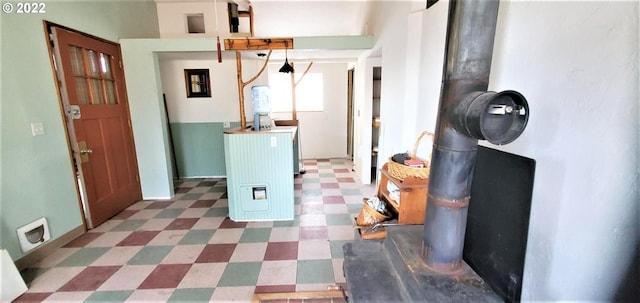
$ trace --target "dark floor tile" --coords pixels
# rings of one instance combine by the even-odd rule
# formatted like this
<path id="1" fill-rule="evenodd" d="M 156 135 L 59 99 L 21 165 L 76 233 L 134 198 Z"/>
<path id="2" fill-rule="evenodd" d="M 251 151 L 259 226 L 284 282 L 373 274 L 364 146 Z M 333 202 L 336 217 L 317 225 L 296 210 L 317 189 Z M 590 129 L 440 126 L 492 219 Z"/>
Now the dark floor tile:
<path id="1" fill-rule="evenodd" d="M 321 183 L 321 188 L 324 189 L 335 189 L 339 188 L 339 184 L 337 183 Z"/>
<path id="2" fill-rule="evenodd" d="M 219 227 L 219 229 L 230 228 L 245 228 L 247 224 L 247 222 L 236 222 L 227 217 Z"/>
<path id="3" fill-rule="evenodd" d="M 254 293 L 274 293 L 291 292 L 295 292 L 296 290 L 296 285 L 269 285 L 265 286 L 256 286 Z"/>
<path id="4" fill-rule="evenodd" d="M 112 218 L 112 219 L 117 220 L 125 220 L 132 216 L 133 215 L 139 212 L 138 210 L 124 210 L 122 211 Z"/>
<path id="5" fill-rule="evenodd" d="M 199 219 L 200 218 L 179 218 L 174 220 L 164 229 L 167 230 L 188 230 L 192 228 L 196 223 Z"/>
<path id="6" fill-rule="evenodd" d="M 42 293 L 25 293 L 20 296 L 13 301 L 11 302 L 14 303 L 32 303 L 41 302 L 43 301 L 53 293 L 49 292 L 44 292 Z"/>
<path id="7" fill-rule="evenodd" d="M 57 291 L 94 291 L 99 287 L 117 271 L 122 267 L 120 266 L 91 266 L 86 268 L 81 272 L 64 285 Z"/>
<path id="8" fill-rule="evenodd" d="M 323 203 L 328 204 L 342 204 L 346 203 L 343 196 L 323 196 Z"/>
<path id="9" fill-rule="evenodd" d="M 190 187 L 180 187 L 176 189 L 175 192 L 175 193 L 179 194 L 178 193 L 182 194 L 187 193 L 193 188 Z"/>
<path id="10" fill-rule="evenodd" d="M 198 200 L 192 204 L 189 208 L 209 208 L 215 204 L 216 200 Z"/>
<path id="11" fill-rule="evenodd" d="M 206 245 L 194 263 L 208 263 L 225 262 L 229 262 L 229 261 L 237 244 L 233 243 L 231 244 L 212 244 Z"/>
<path id="12" fill-rule="evenodd" d="M 141 284 L 137 289 L 146 289 L 169 288 L 176 288 L 191 267 L 192 264 L 159 264 L 149 275 Z"/>
<path id="13" fill-rule="evenodd" d="M 173 201 L 155 201 L 157 202 L 153 202 L 146 207 L 145 209 L 163 209 L 167 207 L 173 203 Z"/>
<path id="14" fill-rule="evenodd" d="M 144 246 L 148 244 L 160 231 L 134 231 L 128 236 L 117 244 L 116 246 Z"/>
<path id="15" fill-rule="evenodd" d="M 334 173 L 348 173 L 351 171 L 348 169 L 344 168 L 341 168 L 337 169 L 333 169 L 334 171 Z"/>
<path id="16" fill-rule="evenodd" d="M 78 237 L 65 245 L 64 247 L 83 247 L 85 246 L 97 238 L 104 234 L 103 232 L 87 232 Z"/>
<path id="17" fill-rule="evenodd" d="M 217 182 L 218 181 L 203 181 L 199 183 L 196 187 L 210 187 L 214 186 Z"/>
<path id="18" fill-rule="evenodd" d="M 264 261 L 282 260 L 296 260 L 298 256 L 298 242 L 297 241 L 293 242 L 269 242 L 265 254 Z"/>
<path id="19" fill-rule="evenodd" d="M 354 179 L 350 177 L 340 177 L 342 178 L 337 178 L 337 181 L 340 183 L 355 183 L 355 179 Z"/>

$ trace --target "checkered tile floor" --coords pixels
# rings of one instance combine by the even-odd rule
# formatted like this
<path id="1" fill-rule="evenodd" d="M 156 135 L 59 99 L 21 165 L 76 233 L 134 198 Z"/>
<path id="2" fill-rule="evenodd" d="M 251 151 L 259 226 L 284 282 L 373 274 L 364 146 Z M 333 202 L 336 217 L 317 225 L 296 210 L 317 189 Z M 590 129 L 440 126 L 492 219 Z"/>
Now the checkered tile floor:
<path id="1" fill-rule="evenodd" d="M 188 179 L 176 181 L 176 196 L 170 200 L 144 201 L 138 202 L 95 229 L 91 230 L 21 273 L 30 287 L 28 291 L 15 302 L 75 302 L 108 301 L 112 302 L 159 301 L 249 301 L 254 293 L 267 292 L 308 291 L 326 290 L 327 286 L 336 283 L 344 286 L 342 244 L 354 239 L 353 219 L 362 207 L 362 197 L 373 197 L 374 187 L 360 185 L 351 171 L 352 162 L 340 159 L 304 160 L 306 173 L 295 177 L 295 217 L 294 221 L 257 222 L 241 223 L 231 221 L 228 217 L 225 179 Z"/>

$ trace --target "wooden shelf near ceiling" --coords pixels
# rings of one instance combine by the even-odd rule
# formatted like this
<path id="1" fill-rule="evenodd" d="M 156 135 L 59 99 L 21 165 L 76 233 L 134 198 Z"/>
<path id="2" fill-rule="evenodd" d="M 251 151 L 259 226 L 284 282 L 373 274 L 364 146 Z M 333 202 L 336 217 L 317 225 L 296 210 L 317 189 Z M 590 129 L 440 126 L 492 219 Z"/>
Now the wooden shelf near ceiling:
<path id="1" fill-rule="evenodd" d="M 225 50 L 262 50 L 285 49 L 293 49 L 293 38 L 228 38 L 224 40 Z"/>

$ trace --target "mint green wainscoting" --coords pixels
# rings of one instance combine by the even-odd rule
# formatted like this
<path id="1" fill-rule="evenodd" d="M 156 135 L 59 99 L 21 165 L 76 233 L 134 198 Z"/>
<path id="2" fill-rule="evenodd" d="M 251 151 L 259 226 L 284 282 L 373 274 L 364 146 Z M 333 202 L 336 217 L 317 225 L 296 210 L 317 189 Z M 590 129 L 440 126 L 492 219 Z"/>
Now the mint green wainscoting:
<path id="1" fill-rule="evenodd" d="M 223 133 L 225 129 L 222 122 L 211 122 L 207 123 L 170 123 L 178 174 L 179 178 L 210 177 L 226 176 Z M 232 127 L 236 127 L 237 123 L 232 123 Z"/>

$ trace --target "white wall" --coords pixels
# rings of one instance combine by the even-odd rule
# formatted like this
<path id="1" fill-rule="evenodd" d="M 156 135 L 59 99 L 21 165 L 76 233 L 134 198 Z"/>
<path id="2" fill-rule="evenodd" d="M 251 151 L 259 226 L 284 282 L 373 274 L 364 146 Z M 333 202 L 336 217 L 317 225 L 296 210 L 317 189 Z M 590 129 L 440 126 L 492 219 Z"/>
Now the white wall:
<path id="1" fill-rule="evenodd" d="M 300 139 L 303 159 L 332 158 L 347 158 L 347 75 L 348 67 L 347 63 L 314 63 L 308 73 L 323 73 L 323 92 L 324 98 L 323 111 L 299 111 L 297 115 L 300 125 Z M 288 120 L 292 117 L 290 112 L 286 113 L 273 113 L 272 117 Z M 307 63 L 296 63 L 296 74 L 301 73 L 306 69 Z M 269 67 L 279 69 L 281 64 Z M 297 98 L 299 103 L 305 101 Z"/>
<path id="2" fill-rule="evenodd" d="M 639 156 L 638 51 L 638 2 L 572 2 L 502 1 L 496 36 L 490 85 L 491 90 L 517 89 L 529 100 L 532 118 L 522 136 L 509 145 L 491 147 L 534 158 L 537 162 L 522 294 L 523 301 L 589 300 L 594 301 L 612 300 L 630 261 L 639 236 L 638 219 Z M 444 49 L 444 41 L 441 37 L 447 10 L 442 8 L 447 2 L 441 1 L 422 15 L 423 20 L 420 67 L 417 76 L 404 56 L 413 54 L 404 47 L 415 47 L 415 43 L 401 37 L 416 34 L 400 25 L 417 23 L 410 7 L 381 2 L 376 5 L 376 16 L 385 15 L 373 26 L 382 55 L 383 83 L 382 92 L 383 98 L 395 97 L 393 107 L 384 107 L 382 114 L 385 138 L 383 150 L 388 152 L 401 146 L 411 147 L 415 136 L 390 138 L 390 134 L 415 133 L 421 129 L 435 126 L 434 98 L 442 76 L 441 52 L 437 49 Z M 425 88 L 429 97 L 417 101 L 416 125 L 398 122 L 413 119 L 405 106 L 412 107 L 415 85 L 404 80 L 419 76 L 418 89 Z M 398 92 L 403 88 L 409 89 L 406 93 Z"/>
<path id="3" fill-rule="evenodd" d="M 534 158 L 537 162 L 524 281 L 523 300 L 610 300 L 628 265 L 639 235 L 638 220 L 638 154 L 638 109 L 638 2 L 515 2 L 501 4 L 490 83 L 491 90 L 516 89 L 529 100 L 531 112 L 529 124 L 521 138 L 501 149 Z"/>
<path id="4" fill-rule="evenodd" d="M 169 57 L 160 55 L 160 68 L 162 80 L 163 90 L 166 95 L 170 122 L 190 123 L 203 122 L 239 122 L 240 118 L 236 62 L 235 57 L 232 59 L 224 58 L 222 63 L 218 63 L 215 51 L 210 53 L 213 60 L 199 59 L 184 59 L 189 57 L 188 53 L 183 54 L 181 58 Z M 209 69 L 211 83 L 212 97 L 208 98 L 187 98 L 184 80 L 184 69 Z M 267 84 L 267 74 L 266 70 L 255 81 L 245 87 L 244 93 L 245 99 L 245 113 L 248 122 L 252 120 L 251 86 Z M 247 81 L 258 72 L 264 61 L 252 59 L 249 55 L 245 55 L 242 60 L 243 80 Z"/>
<path id="5" fill-rule="evenodd" d="M 309 1 L 289 0 L 252 0 L 255 18 L 254 31 L 256 37 L 278 37 L 317 36 L 362 35 L 367 34 L 366 19 L 369 5 L 368 1 L 342 1 L 320 0 Z M 327 21 L 328 16 L 333 21 Z"/>
<path id="6" fill-rule="evenodd" d="M 213 1 L 209 2 L 199 1 L 179 1 L 175 2 L 167 1 L 157 1 L 156 5 L 159 23 L 160 38 L 214 37 L 219 34 L 222 38 L 230 36 L 229 24 L 226 1 L 218 1 L 216 6 Z M 192 15 L 194 14 L 203 14 L 205 29 L 205 34 L 189 34 L 187 30 L 187 15 Z M 216 15 L 217 17 L 217 25 L 218 31 L 216 31 Z"/>

